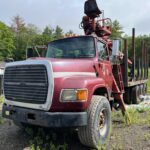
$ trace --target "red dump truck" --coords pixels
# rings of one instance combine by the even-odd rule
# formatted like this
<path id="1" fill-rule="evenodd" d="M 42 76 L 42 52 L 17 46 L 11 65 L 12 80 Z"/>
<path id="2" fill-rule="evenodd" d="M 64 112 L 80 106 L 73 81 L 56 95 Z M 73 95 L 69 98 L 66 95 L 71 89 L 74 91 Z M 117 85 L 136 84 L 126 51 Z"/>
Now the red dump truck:
<path id="1" fill-rule="evenodd" d="M 47 52 L 45 57 L 30 58 L 24 61 L 13 62 L 6 65 L 4 76 L 4 90 L 5 100 L 2 111 L 3 117 L 13 120 L 18 125 L 26 126 L 31 125 L 54 128 L 55 127 L 73 127 L 78 129 L 78 135 L 81 142 L 83 144 L 90 147 L 97 148 L 99 144 L 104 144 L 106 141 L 109 135 L 111 124 L 111 110 L 114 106 L 113 103 L 118 103 L 124 113 L 126 110 L 125 103 L 137 103 L 139 94 L 144 94 L 146 90 L 146 84 L 148 76 L 148 59 L 146 54 L 146 50 L 143 45 L 142 52 L 142 57 L 138 63 L 135 59 L 135 50 L 134 29 L 133 32 L 133 60 L 128 60 L 128 52 L 127 41 L 124 42 L 124 48 L 122 53 L 120 47 L 119 40 L 110 41 L 109 37 L 111 34 L 111 26 L 109 26 L 110 19 L 108 18 L 97 19 L 102 13 L 98 8 L 95 0 L 87 0 L 85 3 L 85 15 L 80 26 L 84 29 L 85 35 L 83 36 L 76 36 L 53 41 L 48 44 Z"/>

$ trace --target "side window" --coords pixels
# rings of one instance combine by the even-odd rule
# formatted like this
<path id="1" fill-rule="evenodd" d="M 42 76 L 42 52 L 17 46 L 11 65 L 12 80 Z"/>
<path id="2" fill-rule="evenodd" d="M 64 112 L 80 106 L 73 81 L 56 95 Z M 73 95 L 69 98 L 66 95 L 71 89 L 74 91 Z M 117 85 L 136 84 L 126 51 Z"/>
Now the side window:
<path id="1" fill-rule="evenodd" d="M 98 41 L 97 46 L 98 46 L 98 50 L 99 58 L 105 60 L 107 59 L 107 52 L 106 51 L 105 44 L 101 43 L 103 42 Z"/>

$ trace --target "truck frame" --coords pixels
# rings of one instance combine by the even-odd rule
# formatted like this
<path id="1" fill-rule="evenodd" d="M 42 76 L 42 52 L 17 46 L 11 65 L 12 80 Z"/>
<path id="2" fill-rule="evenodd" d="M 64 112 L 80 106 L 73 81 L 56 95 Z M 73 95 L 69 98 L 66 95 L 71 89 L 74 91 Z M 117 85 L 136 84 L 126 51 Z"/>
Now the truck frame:
<path id="1" fill-rule="evenodd" d="M 123 52 L 120 51 L 119 40 L 110 41 L 111 30 L 111 26 L 109 25 L 110 19 L 98 18 L 102 13 L 99 9 L 95 0 L 87 0 L 85 3 L 85 14 L 87 15 L 82 18 L 81 26 L 84 30 L 85 34 L 84 36 L 77 36 L 56 40 L 49 43 L 48 45 L 46 57 L 29 58 L 24 61 L 9 63 L 6 66 L 4 76 L 4 92 L 5 100 L 2 112 L 3 117 L 13 120 L 16 125 L 23 126 L 33 125 L 52 128 L 57 127 L 72 127 L 78 129 L 78 135 L 80 140 L 83 145 L 94 148 L 98 148 L 99 144 L 105 144 L 109 136 L 111 125 L 111 111 L 114 106 L 113 103 L 118 103 L 124 115 L 126 111 L 126 107 L 125 103 L 138 103 L 138 98 L 139 94 L 144 94 L 146 90 L 146 84 L 148 77 L 148 60 L 146 48 L 143 42 L 142 53 L 142 57 L 136 64 L 135 53 L 135 31 L 133 28 L 133 60 L 128 59 L 128 51 L 127 40 L 124 40 L 124 48 Z M 136 99 L 130 99 L 131 95 Z M 30 48 L 30 57 L 32 53 Z M 130 67 L 131 72 L 128 71 Z"/>

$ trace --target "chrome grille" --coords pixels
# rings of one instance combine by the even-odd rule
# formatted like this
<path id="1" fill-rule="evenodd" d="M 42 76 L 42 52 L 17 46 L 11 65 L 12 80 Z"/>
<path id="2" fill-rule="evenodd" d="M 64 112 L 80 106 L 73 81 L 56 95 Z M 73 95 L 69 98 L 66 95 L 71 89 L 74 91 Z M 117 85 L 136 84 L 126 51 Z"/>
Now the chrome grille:
<path id="1" fill-rule="evenodd" d="M 48 82 L 47 71 L 45 65 L 20 65 L 18 66 L 14 66 L 8 67 L 5 69 L 4 80 L 4 91 L 5 97 L 7 100 L 20 102 L 29 103 L 39 104 L 43 104 L 46 102 L 48 90 Z"/>

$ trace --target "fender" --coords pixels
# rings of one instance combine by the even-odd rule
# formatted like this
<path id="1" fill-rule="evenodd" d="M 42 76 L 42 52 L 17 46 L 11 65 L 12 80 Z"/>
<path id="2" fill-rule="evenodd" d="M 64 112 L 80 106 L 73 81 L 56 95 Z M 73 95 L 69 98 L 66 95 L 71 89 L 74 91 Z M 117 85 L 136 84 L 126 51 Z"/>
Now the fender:
<path id="1" fill-rule="evenodd" d="M 99 96 L 99 93 L 103 94 L 107 94 L 108 98 L 109 99 L 110 99 L 112 91 L 111 89 L 110 91 L 110 87 L 109 89 L 106 84 L 98 84 L 100 85 L 95 85 L 95 87 L 93 89 L 93 95 L 96 94 L 96 95 L 98 94 L 96 93 L 97 91 Z M 100 89 L 104 89 L 106 92 L 107 93 L 103 93 L 99 92 Z"/>
<path id="2" fill-rule="evenodd" d="M 105 81 L 101 78 L 94 77 L 90 76 L 84 76 L 74 75 L 76 76 L 72 76 L 60 78 L 55 78 L 54 81 L 55 86 L 54 87 L 54 94 L 52 102 L 52 105 L 50 111 L 81 111 L 86 110 L 89 104 L 96 89 L 101 88 L 103 88 L 102 87 L 107 89 L 106 86 Z M 60 102 L 60 98 L 61 90 L 63 89 L 87 89 L 88 91 L 88 98 L 87 102 L 72 102 L 64 103 Z"/>

